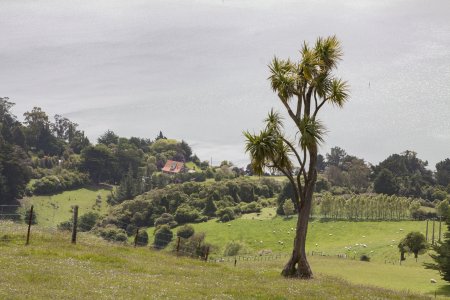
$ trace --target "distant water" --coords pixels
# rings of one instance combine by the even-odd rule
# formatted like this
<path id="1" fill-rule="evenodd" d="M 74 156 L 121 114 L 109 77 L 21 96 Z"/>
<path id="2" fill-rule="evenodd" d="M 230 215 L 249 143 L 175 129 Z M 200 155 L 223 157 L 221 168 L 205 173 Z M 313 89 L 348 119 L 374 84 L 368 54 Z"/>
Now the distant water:
<path id="1" fill-rule="evenodd" d="M 281 108 L 269 87 L 267 65 L 274 55 L 296 59 L 303 40 L 314 42 L 316 37 L 336 34 L 343 43 L 345 55 L 338 72 L 352 86 L 352 98 L 343 110 L 327 109 L 321 116 L 329 131 L 321 151 L 338 144 L 350 153 L 376 163 L 391 154 L 411 149 L 432 165 L 450 155 L 450 1 L 379 0 L 291 1 L 222 0 L 100 1 L 25 1 L 3 0 L 0 4 L 0 96 L 9 96 L 17 105 L 14 113 L 19 115 L 37 105 L 51 114 L 60 113 L 78 122 L 93 140 L 108 128 L 124 136 L 154 137 L 161 129 L 168 137 L 184 139 L 191 143 L 201 159 L 218 161 L 228 159 L 239 165 L 245 165 L 248 160 L 243 151 L 243 130 L 257 130 L 270 107 Z"/>

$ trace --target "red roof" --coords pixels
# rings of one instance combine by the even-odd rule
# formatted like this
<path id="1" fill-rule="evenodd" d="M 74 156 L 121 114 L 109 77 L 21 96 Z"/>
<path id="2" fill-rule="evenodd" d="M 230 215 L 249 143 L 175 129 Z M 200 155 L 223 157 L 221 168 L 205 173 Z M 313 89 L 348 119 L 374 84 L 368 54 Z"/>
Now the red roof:
<path id="1" fill-rule="evenodd" d="M 184 164 L 185 163 L 176 161 L 170 160 L 168 160 L 165 165 L 162 169 L 163 172 L 172 173 L 180 173 L 184 168 Z"/>

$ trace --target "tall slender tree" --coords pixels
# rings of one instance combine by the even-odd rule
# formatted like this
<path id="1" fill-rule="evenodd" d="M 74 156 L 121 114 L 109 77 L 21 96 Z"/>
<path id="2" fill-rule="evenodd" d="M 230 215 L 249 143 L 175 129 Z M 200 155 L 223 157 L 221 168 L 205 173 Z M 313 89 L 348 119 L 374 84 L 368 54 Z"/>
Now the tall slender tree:
<path id="1" fill-rule="evenodd" d="M 342 50 L 339 40 L 334 36 L 325 38 L 318 38 L 314 46 L 310 46 L 305 42 L 300 52 L 300 60 L 296 62 L 275 57 L 269 65 L 271 86 L 286 110 L 295 127 L 297 134 L 291 139 L 285 134 L 282 117 L 278 112 L 271 111 L 265 121 L 266 127 L 258 134 L 244 132 L 246 139 L 246 150 L 250 155 L 253 170 L 259 175 L 263 174 L 266 168 L 280 171 L 288 178 L 294 190 L 293 201 L 298 218 L 292 254 L 281 274 L 287 277 L 311 278 L 313 274 L 306 256 L 305 245 L 314 189 L 318 174 L 316 169 L 319 145 L 323 140 L 325 129 L 318 117 L 318 113 L 325 104 L 332 104 L 338 107 L 342 107 L 349 97 L 348 86 L 346 82 L 336 77 L 333 72 L 342 56 Z M 296 164 L 301 168 L 295 176 L 293 170 Z"/>

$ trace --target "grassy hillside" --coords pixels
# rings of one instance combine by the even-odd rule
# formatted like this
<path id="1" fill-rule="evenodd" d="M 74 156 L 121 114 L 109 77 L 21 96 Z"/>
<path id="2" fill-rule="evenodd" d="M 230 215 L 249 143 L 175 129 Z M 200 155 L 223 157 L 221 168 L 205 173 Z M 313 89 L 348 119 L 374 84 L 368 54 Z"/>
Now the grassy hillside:
<path id="1" fill-rule="evenodd" d="M 27 207 L 33 204 L 37 217 L 37 221 L 39 225 L 47 227 L 54 227 L 61 222 L 69 220 L 72 217 L 71 208 L 74 204 L 79 206 L 79 216 L 89 211 L 96 211 L 101 214 L 108 212 L 106 200 L 111 188 L 107 186 L 103 186 L 101 187 L 93 187 L 83 188 L 71 191 L 66 191 L 59 194 L 48 196 L 37 196 L 27 197 L 22 200 L 23 206 Z M 99 206 L 95 206 L 98 195 L 101 197 L 101 203 Z"/>
<path id="2" fill-rule="evenodd" d="M 310 222 L 308 233 L 307 251 L 319 251 L 330 255 L 345 254 L 351 258 L 366 254 L 371 257 L 372 261 L 383 262 L 387 260 L 398 260 L 399 256 L 397 246 L 399 241 L 410 231 L 417 231 L 425 233 L 426 227 L 426 221 L 359 222 L 339 221 L 324 222 L 318 220 Z M 241 218 L 225 223 L 214 220 L 193 225 L 197 232 L 206 232 L 207 241 L 216 246 L 214 253 L 220 254 L 227 243 L 231 241 L 243 241 L 249 253 L 255 253 L 262 249 L 270 249 L 274 252 L 285 252 L 291 249 L 297 217 L 287 218 L 276 216 L 274 208 L 264 208 L 259 216 L 255 213 L 245 215 Z M 436 223 L 435 235 L 436 239 L 438 223 Z M 431 236 L 431 222 L 429 232 Z"/>
<path id="3" fill-rule="evenodd" d="M 200 167 L 193 162 L 191 160 L 190 162 L 186 162 L 185 165 L 188 169 L 197 171 L 201 171 Z"/>
<path id="4" fill-rule="evenodd" d="M 314 251 L 321 252 L 329 256 L 310 256 L 313 271 L 346 279 L 353 283 L 362 284 L 369 284 L 397 290 L 408 290 L 426 294 L 433 294 L 437 288 L 442 293 L 450 296 L 450 287 L 440 279 L 438 272 L 424 269 L 423 262 L 431 262 L 431 258 L 427 254 L 419 256 L 417 263 L 412 256 L 408 256 L 406 261 L 398 265 L 399 254 L 397 244 L 409 231 L 416 231 L 425 232 L 426 222 L 416 221 L 384 222 L 350 222 L 346 221 L 330 222 L 312 221 L 309 226 L 307 248 L 308 253 Z M 244 245 L 243 256 L 257 254 L 258 250 L 269 249 L 276 253 L 290 253 L 292 247 L 296 218 L 286 219 L 282 217 L 275 217 L 275 209 L 264 209 L 260 215 L 254 214 L 245 215 L 241 218 L 227 223 L 221 223 L 214 220 L 194 225 L 196 232 L 206 232 L 206 242 L 213 244 L 212 256 L 222 256 L 227 243 L 231 241 L 238 241 Z M 262 262 L 275 270 L 280 271 L 287 257 L 273 262 Z M 358 260 L 363 253 L 371 258 L 371 262 L 362 262 Z M 337 254 L 347 254 L 347 259 L 337 258 Z M 438 284 L 433 285 L 429 282 L 431 278 L 438 280 Z M 151 228 L 148 233 L 154 233 Z"/>
<path id="5" fill-rule="evenodd" d="M 397 292 L 373 287 L 351 284 L 335 277 L 317 273 L 315 279 L 306 281 L 283 279 L 279 274 L 279 265 L 250 264 L 234 267 L 224 264 L 208 263 L 186 258 L 178 258 L 172 255 L 143 248 L 135 248 L 110 244 L 86 234 L 81 234 L 77 245 L 70 244 L 68 234 L 57 233 L 53 234 L 41 233 L 34 227 L 32 243 L 28 246 L 23 245 L 23 235 L 16 232 L 25 232 L 25 227 L 11 226 L 1 222 L 0 250 L 0 264 L 5 271 L 0 278 L 0 298 L 5 299 L 138 299 L 325 299 L 425 299 L 425 297 L 404 292 Z M 313 264 L 319 264 L 319 260 Z"/>

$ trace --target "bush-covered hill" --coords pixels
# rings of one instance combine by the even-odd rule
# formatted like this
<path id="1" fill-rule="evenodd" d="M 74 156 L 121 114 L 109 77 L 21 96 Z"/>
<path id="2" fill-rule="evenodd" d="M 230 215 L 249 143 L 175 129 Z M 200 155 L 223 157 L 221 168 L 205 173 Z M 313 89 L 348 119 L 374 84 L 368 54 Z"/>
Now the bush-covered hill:
<path id="1" fill-rule="evenodd" d="M 118 229 L 131 234 L 139 227 L 168 224 L 173 227 L 178 224 L 202 222 L 216 216 L 223 221 L 229 221 L 244 213 L 259 212 L 262 207 L 273 206 L 275 202 L 273 197 L 281 190 L 281 184 L 277 181 L 265 178 L 258 180 L 239 178 L 239 179 L 202 183 L 192 182 L 170 185 L 160 189 L 155 189 L 138 196 L 133 200 L 128 200 L 112 207 L 109 214 L 99 225 L 98 230 L 103 230 L 101 228 L 114 226 Z"/>

